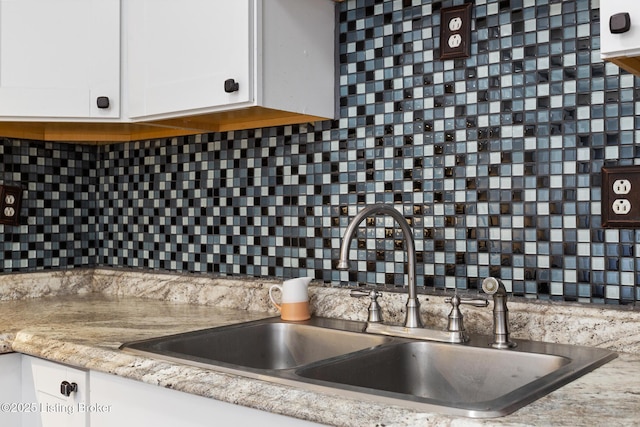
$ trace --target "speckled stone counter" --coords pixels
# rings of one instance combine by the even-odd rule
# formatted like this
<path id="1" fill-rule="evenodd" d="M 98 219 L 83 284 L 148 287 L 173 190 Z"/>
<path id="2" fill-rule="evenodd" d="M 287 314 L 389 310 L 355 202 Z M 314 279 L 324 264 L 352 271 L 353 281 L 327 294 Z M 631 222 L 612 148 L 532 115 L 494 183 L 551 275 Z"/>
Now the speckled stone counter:
<path id="1" fill-rule="evenodd" d="M 632 311 L 521 303 L 510 304 L 515 336 L 553 341 L 593 345 L 623 351 L 618 358 L 511 415 L 498 419 L 477 420 L 418 411 L 361 400 L 355 400 L 244 377 L 124 353 L 117 348 L 124 342 L 267 317 L 275 313 L 269 305 L 266 291 L 273 281 L 252 279 L 222 279 L 103 270 L 97 270 L 91 274 L 81 271 L 76 278 L 71 272 L 52 280 L 72 284 L 72 292 L 61 286 L 38 285 L 46 291 L 38 299 L 32 292 L 20 291 L 27 299 L 11 300 L 2 297 L 9 282 L 12 289 L 20 289 L 21 274 L 0 276 L 0 312 L 0 350 L 21 352 L 88 369 L 105 372 L 224 401 L 330 425 L 359 426 L 402 426 L 545 425 L 554 426 L 637 425 L 640 414 L 640 357 L 637 353 L 639 313 Z M 311 287 L 312 304 L 317 315 L 362 320 L 367 302 L 349 298 L 346 289 Z M 438 297 L 430 297 L 424 304 L 424 317 L 439 325 L 441 311 L 446 318 L 447 308 Z M 482 332 L 491 318 L 490 310 L 465 310 L 467 324 Z M 386 294 L 384 301 L 390 311 L 402 306 L 406 296 Z M 38 280 L 47 280 L 44 273 Z M 559 329 L 555 334 L 547 329 Z"/>

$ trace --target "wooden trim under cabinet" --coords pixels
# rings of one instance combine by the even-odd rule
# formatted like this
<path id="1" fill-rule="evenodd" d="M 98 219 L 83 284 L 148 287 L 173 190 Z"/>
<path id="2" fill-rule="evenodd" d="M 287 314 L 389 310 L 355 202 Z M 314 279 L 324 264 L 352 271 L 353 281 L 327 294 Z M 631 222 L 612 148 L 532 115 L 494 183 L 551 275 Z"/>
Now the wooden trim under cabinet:
<path id="1" fill-rule="evenodd" d="M 610 62 L 616 65 L 634 75 L 640 76 L 640 57 L 620 57 L 616 58 L 606 58 L 605 60 Z"/>
<path id="2" fill-rule="evenodd" d="M 213 113 L 169 119 L 159 120 L 152 122 L 157 126 L 165 126 L 171 128 L 177 128 L 197 130 L 197 133 L 208 132 L 219 132 L 296 124 L 319 121 L 328 119 L 322 117 L 306 115 L 261 107 L 251 107 L 244 109 Z"/>
<path id="3" fill-rule="evenodd" d="M 253 107 L 245 109 L 147 122 L 127 123 L 43 122 L 0 122 L 0 137 L 58 142 L 66 142 L 96 145 L 190 135 L 212 132 L 220 132 L 296 124 L 327 120 L 326 118 L 287 112 L 260 107 Z"/>
<path id="4" fill-rule="evenodd" d="M 99 145 L 122 142 L 126 142 L 134 140 L 159 138 L 171 136 L 180 136 L 186 134 L 181 130 L 173 130 L 145 125 L 122 123 L 74 123 L 52 122 L 0 122 L 0 137 L 56 142 L 67 142 L 91 145 Z"/>

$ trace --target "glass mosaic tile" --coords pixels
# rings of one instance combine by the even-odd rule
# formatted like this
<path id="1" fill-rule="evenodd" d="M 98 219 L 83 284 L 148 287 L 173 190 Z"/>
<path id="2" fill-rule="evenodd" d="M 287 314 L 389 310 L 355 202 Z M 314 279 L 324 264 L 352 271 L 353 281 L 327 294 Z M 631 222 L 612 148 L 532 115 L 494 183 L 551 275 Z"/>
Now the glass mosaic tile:
<path id="1" fill-rule="evenodd" d="M 401 233 L 388 219 L 378 218 L 360 230 L 351 252 L 358 267 L 343 273 L 333 268 L 344 229 L 364 204 L 393 203 L 412 224 L 418 252 L 418 285 L 428 291 L 476 291 L 485 275 L 500 276 L 514 296 L 598 304 L 634 304 L 640 297 L 639 231 L 600 229 L 600 171 L 603 166 L 638 164 L 640 149 L 634 141 L 640 122 L 637 114 L 640 80 L 599 59 L 599 13 L 589 0 L 562 1 L 546 0 L 477 1 L 473 9 L 471 58 L 439 61 L 440 8 L 462 4 L 462 0 L 410 1 L 348 0 L 338 5 L 338 119 L 316 123 L 101 146 L 82 146 L 3 139 L 0 148 L 0 181 L 25 186 L 24 217 L 19 227 L 1 226 L 0 272 L 95 266 L 115 266 L 187 272 L 280 277 L 311 276 L 330 285 L 370 285 L 392 289 L 404 286 L 406 274 Z"/>

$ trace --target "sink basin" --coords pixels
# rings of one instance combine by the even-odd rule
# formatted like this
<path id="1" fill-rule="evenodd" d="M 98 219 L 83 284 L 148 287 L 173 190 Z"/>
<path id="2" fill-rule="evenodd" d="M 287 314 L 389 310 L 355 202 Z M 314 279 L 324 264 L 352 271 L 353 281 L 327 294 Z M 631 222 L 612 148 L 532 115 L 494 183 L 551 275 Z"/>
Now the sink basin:
<path id="1" fill-rule="evenodd" d="M 126 344 L 126 348 L 196 362 L 233 367 L 249 368 L 259 370 L 278 370 L 296 367 L 390 342 L 392 338 L 298 323 L 290 323 L 278 321 L 260 321 L 245 324 L 210 329 Z"/>
<path id="2" fill-rule="evenodd" d="M 476 418 L 493 417 L 507 415 L 615 358 L 617 354 L 604 349 L 520 340 L 516 340 L 517 348 L 500 350 L 490 347 L 492 337 L 474 335 L 463 345 L 363 333 L 365 323 L 332 319 L 316 318 L 303 322 L 287 322 L 272 318 L 124 344 L 120 347 L 127 352 L 204 367 L 346 397 L 365 399 L 423 410 Z"/>
<path id="3" fill-rule="evenodd" d="M 295 374 L 306 378 L 340 384 L 365 391 L 416 401 L 420 401 L 460 408 L 469 411 L 495 411 L 509 405 L 513 401 L 520 400 L 537 386 L 536 382 L 544 383 L 544 378 L 571 363 L 571 359 L 562 356 L 514 351 L 498 351 L 493 349 L 431 342 L 410 342 L 386 347 L 378 351 L 354 356 L 349 358 L 298 370 Z"/>
<path id="4" fill-rule="evenodd" d="M 411 342 L 388 347 L 376 352 L 352 357 L 347 359 L 299 370 L 295 373 L 303 377 L 427 398 L 436 399 L 456 404 L 475 404 L 496 399 L 549 374 L 570 363 L 569 359 L 559 356 L 517 352 L 498 352 L 491 349 L 445 345 L 428 342 Z"/>

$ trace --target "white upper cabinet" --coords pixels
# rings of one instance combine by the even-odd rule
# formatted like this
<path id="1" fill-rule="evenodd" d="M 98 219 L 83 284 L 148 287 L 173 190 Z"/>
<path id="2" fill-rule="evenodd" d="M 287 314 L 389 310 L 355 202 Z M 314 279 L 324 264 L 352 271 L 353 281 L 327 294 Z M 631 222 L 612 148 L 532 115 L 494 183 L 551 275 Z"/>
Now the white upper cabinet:
<path id="1" fill-rule="evenodd" d="M 36 118 L 76 120 L 91 119 L 120 118 L 120 0 L 0 0 L 0 115 L 3 119 L 26 120 Z"/>
<path id="2" fill-rule="evenodd" d="M 256 107 L 330 118 L 334 116 L 334 3 L 328 0 L 245 0 L 223 1 L 197 0 L 130 0 L 124 3 L 127 20 L 127 73 L 129 77 L 129 116 L 135 120 L 162 119 L 189 116 Z"/>
<path id="3" fill-rule="evenodd" d="M 129 21 L 127 67 L 129 78 L 130 117 L 134 119 L 142 117 L 157 117 L 195 112 L 212 108 L 227 107 L 248 102 L 252 99 L 250 67 L 252 63 L 251 20 L 252 9 L 248 0 L 225 1 L 195 0 L 132 0 L 127 3 L 127 14 Z M 225 80 L 233 79 L 239 89 L 229 92 L 224 91 Z"/>
<path id="4" fill-rule="evenodd" d="M 640 74 L 640 2 L 625 0 L 600 0 L 600 27 L 601 57 L 635 74 Z"/>
<path id="5" fill-rule="evenodd" d="M 601 53 L 603 57 L 637 56 L 640 55 L 640 2 L 625 0 L 602 0 L 600 5 L 601 25 Z"/>
<path id="6" fill-rule="evenodd" d="M 301 123 L 335 118 L 335 2 L 327 0 L 0 0 L 0 136 L 58 141 L 111 142 Z"/>

